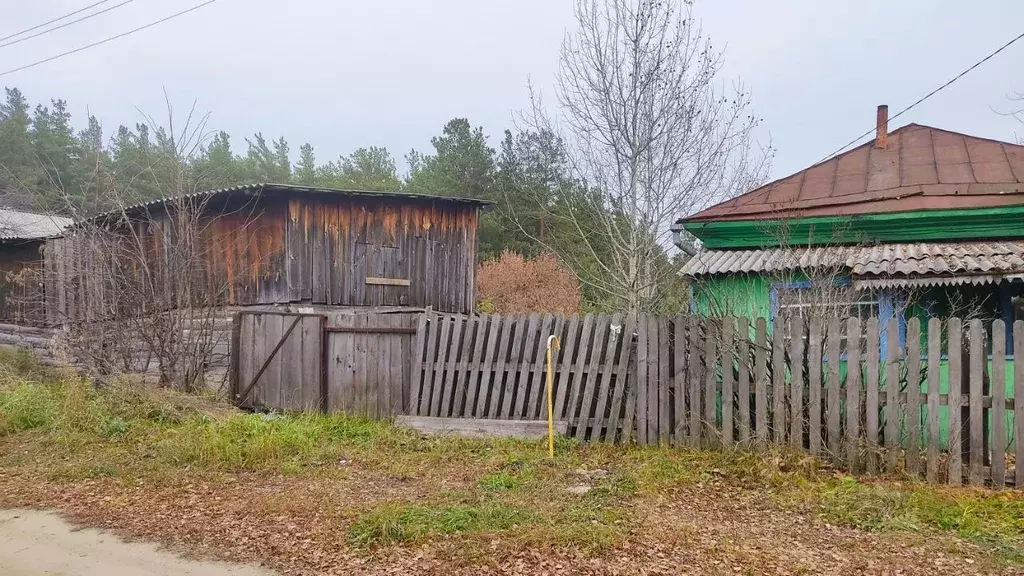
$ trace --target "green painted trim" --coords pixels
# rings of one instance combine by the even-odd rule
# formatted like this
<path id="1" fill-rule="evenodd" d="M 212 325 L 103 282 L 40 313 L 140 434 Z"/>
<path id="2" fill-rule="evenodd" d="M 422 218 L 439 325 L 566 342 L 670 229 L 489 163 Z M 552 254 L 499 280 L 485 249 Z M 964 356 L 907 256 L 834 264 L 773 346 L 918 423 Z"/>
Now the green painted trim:
<path id="1" fill-rule="evenodd" d="M 934 241 L 955 239 L 1018 238 L 1024 237 L 1024 205 L 991 208 L 915 211 L 828 217 L 814 217 L 794 219 L 711 221 L 685 222 L 684 229 L 698 237 L 708 249 L 762 248 L 780 245 L 782 237 L 788 244 L 807 245 L 849 244 L 884 242 Z"/>

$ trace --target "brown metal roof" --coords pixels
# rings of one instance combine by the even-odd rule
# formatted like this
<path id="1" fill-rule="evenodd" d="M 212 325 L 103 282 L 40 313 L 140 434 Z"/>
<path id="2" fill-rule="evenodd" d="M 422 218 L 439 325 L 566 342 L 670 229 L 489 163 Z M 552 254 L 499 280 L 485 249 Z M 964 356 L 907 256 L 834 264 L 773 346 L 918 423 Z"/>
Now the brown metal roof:
<path id="1" fill-rule="evenodd" d="M 886 213 L 899 211 L 990 207 L 1024 204 L 1024 146 L 992 140 L 915 124 L 909 124 L 889 133 L 887 148 L 878 148 L 874 140 L 794 174 L 685 218 L 681 221 L 737 220 Z"/>
<path id="2" fill-rule="evenodd" d="M 1024 274 L 1024 240 L 1018 241 L 943 243 L 911 243 L 885 244 L 868 247 L 834 247 L 782 248 L 751 250 L 708 251 L 697 254 L 684 265 L 682 274 L 692 276 L 728 273 L 769 272 L 830 267 L 839 267 L 847 270 L 855 277 L 878 276 L 896 276 L 1003 275 Z"/>

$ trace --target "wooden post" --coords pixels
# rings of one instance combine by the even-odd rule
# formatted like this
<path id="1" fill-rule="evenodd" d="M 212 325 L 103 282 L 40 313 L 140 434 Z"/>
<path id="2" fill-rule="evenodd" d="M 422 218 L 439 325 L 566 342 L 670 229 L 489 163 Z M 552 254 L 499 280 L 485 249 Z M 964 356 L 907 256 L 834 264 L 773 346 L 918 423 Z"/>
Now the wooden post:
<path id="1" fill-rule="evenodd" d="M 236 312 L 232 317 L 232 322 L 230 342 L 231 347 L 229 360 L 230 370 L 230 398 L 235 399 L 239 392 L 241 328 L 241 313 Z"/>
<path id="2" fill-rule="evenodd" d="M 900 454 L 900 416 L 899 403 L 900 389 L 899 374 L 900 370 L 898 322 L 896 318 L 890 318 L 886 324 L 886 390 L 884 440 L 886 455 L 886 466 L 891 473 L 896 470 Z"/>
<path id="3" fill-rule="evenodd" d="M 767 350 L 766 319 L 758 318 L 755 323 L 755 367 L 754 371 L 755 385 L 755 408 L 754 427 L 757 445 L 763 448 L 768 442 L 767 389 L 768 372 L 767 367 Z"/>
<path id="4" fill-rule="evenodd" d="M 983 424 L 983 414 L 984 410 L 982 405 L 984 384 L 985 360 L 985 350 L 982 324 L 980 319 L 972 319 L 969 326 L 969 403 L 967 408 L 968 464 L 968 480 L 971 485 L 980 485 L 984 484 L 983 473 L 983 452 L 984 448 L 983 437 L 985 430 Z"/>
<path id="5" fill-rule="evenodd" d="M 963 347 L 962 336 L 962 324 L 960 318 L 950 318 L 947 324 L 948 358 L 948 372 L 949 392 L 948 397 L 949 423 L 949 432 L 948 447 L 949 453 L 947 482 L 951 485 L 961 485 L 963 480 L 962 466 L 963 460 L 963 451 L 962 446 L 966 436 L 963 429 L 964 419 L 962 404 L 962 394 L 967 383 L 962 370 Z"/>
<path id="6" fill-rule="evenodd" d="M 941 333 L 942 323 L 938 318 L 930 318 L 928 325 L 928 358 L 927 377 L 928 381 L 927 404 L 926 479 L 930 482 L 938 482 L 938 472 L 940 445 L 940 420 L 939 416 L 940 408 Z"/>
<path id="7" fill-rule="evenodd" d="M 866 387 L 865 409 L 866 413 L 867 459 L 867 473 L 872 474 L 878 473 L 879 441 L 879 412 L 880 328 L 878 319 L 874 317 L 868 319 L 866 339 L 867 340 Z"/>
<path id="8" fill-rule="evenodd" d="M 995 320 L 992 325 L 992 372 L 991 376 L 992 400 L 992 431 L 991 474 L 992 485 L 998 488 L 1003 488 L 1005 484 L 1006 444 L 1007 446 L 1005 401 L 1006 399 L 1005 368 L 1006 345 L 1006 330 L 1005 323 L 1001 320 Z"/>
<path id="9" fill-rule="evenodd" d="M 846 396 L 847 401 L 846 414 L 846 457 L 847 465 L 851 471 L 856 473 L 859 467 L 860 421 L 861 365 L 861 324 L 859 318 L 854 317 L 847 320 L 847 363 Z"/>
<path id="10" fill-rule="evenodd" d="M 795 313 L 790 319 L 789 323 L 791 380 L 790 405 L 789 415 L 790 421 L 789 439 L 792 446 L 797 449 L 801 449 L 803 445 L 804 408 L 803 404 L 804 378 L 804 359 L 805 361 L 802 317 Z M 812 388 L 808 398 L 808 410 L 811 415 L 810 422 L 810 433 L 812 446 L 811 450 L 816 453 L 813 437 L 816 432 L 820 440 L 820 371 L 821 367 L 820 342 L 820 319 L 814 318 L 811 325 L 817 324 L 819 339 L 819 347 L 816 360 L 810 353 L 806 356 L 808 363 L 817 365 L 817 369 L 819 376 L 818 390 L 819 396 L 816 401 Z M 815 417 L 817 411 L 818 430 L 814 429 Z"/>
<path id="11" fill-rule="evenodd" d="M 907 373 L 907 399 L 906 416 L 908 436 L 906 450 L 906 469 L 909 474 L 916 478 L 920 475 L 921 419 L 921 369 L 920 348 L 921 332 L 919 318 L 910 318 L 907 324 L 907 351 L 906 355 Z"/>

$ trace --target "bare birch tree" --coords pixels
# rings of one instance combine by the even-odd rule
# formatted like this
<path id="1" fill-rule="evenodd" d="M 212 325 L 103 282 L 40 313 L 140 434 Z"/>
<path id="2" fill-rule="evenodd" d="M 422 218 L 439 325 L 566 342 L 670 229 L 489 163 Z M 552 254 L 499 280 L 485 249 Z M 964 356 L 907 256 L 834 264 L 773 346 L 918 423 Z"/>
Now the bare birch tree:
<path id="1" fill-rule="evenodd" d="M 554 115 L 545 110 L 540 97 L 531 89 L 531 108 L 521 116 L 528 129 L 556 134 L 564 144 L 573 182 L 559 184 L 556 202 L 540 202 L 546 218 L 560 221 L 566 237 L 560 242 L 533 238 L 566 259 L 582 281 L 632 312 L 654 309 L 666 278 L 677 273 L 678 263 L 669 257 L 671 224 L 680 217 L 747 190 L 765 178 L 772 151 L 755 147 L 752 134 L 760 121 L 751 110 L 751 96 L 740 83 L 727 90 L 719 81 L 723 54 L 715 50 L 693 16 L 690 5 L 658 0 L 578 0 L 575 9 L 577 28 L 564 39 L 556 88 L 558 109 Z"/>

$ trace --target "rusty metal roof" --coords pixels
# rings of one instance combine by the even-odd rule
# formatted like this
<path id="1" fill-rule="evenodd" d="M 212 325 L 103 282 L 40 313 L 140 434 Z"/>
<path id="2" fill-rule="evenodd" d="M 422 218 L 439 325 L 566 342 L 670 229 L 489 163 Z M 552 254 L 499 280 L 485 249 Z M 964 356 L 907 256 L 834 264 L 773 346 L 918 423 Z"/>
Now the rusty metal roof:
<path id="1" fill-rule="evenodd" d="M 867 247 L 834 247 L 778 248 L 754 250 L 705 251 L 696 255 L 683 266 L 682 274 L 692 276 L 718 274 L 776 272 L 801 269 L 842 268 L 856 277 L 877 276 L 915 277 L 920 276 L 983 275 L 999 276 L 1024 274 L 1024 240 L 1015 241 L 942 243 L 911 243 L 885 244 Z"/>
<path id="2" fill-rule="evenodd" d="M 909 124 L 889 133 L 887 148 L 878 148 L 874 140 L 794 174 L 680 220 L 686 222 L 872 214 L 916 210 L 971 208 L 1024 204 L 1024 146 L 977 137 L 917 124 Z"/>

